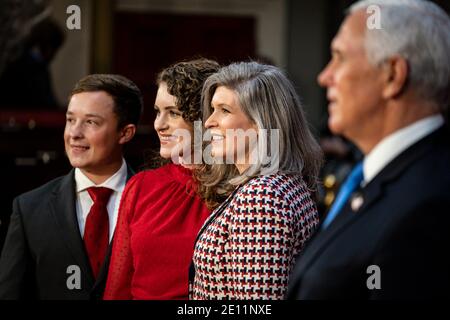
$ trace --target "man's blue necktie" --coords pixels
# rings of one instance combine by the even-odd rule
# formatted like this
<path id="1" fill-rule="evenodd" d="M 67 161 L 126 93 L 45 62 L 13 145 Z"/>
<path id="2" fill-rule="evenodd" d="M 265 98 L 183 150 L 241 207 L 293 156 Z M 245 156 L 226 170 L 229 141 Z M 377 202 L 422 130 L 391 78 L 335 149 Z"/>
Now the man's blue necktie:
<path id="1" fill-rule="evenodd" d="M 352 193 L 354 192 L 363 180 L 363 163 L 359 162 L 353 169 L 345 181 L 342 185 L 338 194 L 327 216 L 322 225 L 322 230 L 326 229 L 342 209 L 347 202 Z"/>

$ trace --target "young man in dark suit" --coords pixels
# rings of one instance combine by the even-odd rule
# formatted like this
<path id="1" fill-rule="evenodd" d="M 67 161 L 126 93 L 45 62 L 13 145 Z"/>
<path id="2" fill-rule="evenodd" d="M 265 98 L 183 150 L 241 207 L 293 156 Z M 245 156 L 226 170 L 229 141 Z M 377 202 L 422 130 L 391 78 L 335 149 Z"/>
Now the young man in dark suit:
<path id="1" fill-rule="evenodd" d="M 292 299 L 425 299 L 450 297 L 450 265 L 447 256 L 450 231 L 450 143 L 448 126 L 441 114 L 449 105 L 450 79 L 450 20 L 448 15 L 432 2 L 419 0 L 368 0 L 354 4 L 331 45 L 333 59 L 318 77 L 319 84 L 327 88 L 330 115 L 328 125 L 333 133 L 343 135 L 357 145 L 365 155 L 363 163 L 358 164 L 342 187 L 336 200 L 317 233 L 308 244 L 299 259 L 290 280 L 288 297 Z"/>
<path id="2" fill-rule="evenodd" d="M 4 247 L 0 259 L 0 299 L 95 299 L 101 297 L 108 268 L 110 243 L 114 232 L 121 195 L 127 180 L 132 174 L 123 157 L 123 146 L 133 138 L 142 110 L 142 97 L 138 87 L 133 83 L 121 75 L 88 75 L 78 82 L 72 92 L 67 111 L 64 138 L 66 153 L 74 169 L 67 175 L 58 178 L 36 189 L 19 196 L 13 201 L 13 211 Z"/>

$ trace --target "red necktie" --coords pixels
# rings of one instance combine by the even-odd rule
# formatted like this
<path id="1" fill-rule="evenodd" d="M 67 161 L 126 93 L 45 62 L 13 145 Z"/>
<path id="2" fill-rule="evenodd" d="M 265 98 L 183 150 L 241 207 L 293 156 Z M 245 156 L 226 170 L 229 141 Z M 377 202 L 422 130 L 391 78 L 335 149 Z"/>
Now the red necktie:
<path id="1" fill-rule="evenodd" d="M 84 235 L 84 242 L 94 276 L 96 279 L 100 269 L 105 259 L 109 243 L 109 221 L 107 209 L 107 204 L 113 190 L 102 187 L 92 187 L 87 189 L 90 196 L 94 203 L 93 203 L 86 220 Z"/>

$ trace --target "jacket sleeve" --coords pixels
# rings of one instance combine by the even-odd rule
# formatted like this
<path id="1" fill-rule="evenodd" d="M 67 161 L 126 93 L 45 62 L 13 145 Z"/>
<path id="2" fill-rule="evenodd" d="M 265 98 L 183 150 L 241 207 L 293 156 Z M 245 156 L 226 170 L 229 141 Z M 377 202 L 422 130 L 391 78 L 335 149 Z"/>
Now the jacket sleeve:
<path id="1" fill-rule="evenodd" d="M 239 299 L 283 299 L 286 293 L 289 275 L 294 261 L 296 238 L 289 209 L 282 196 L 271 190 L 259 194 L 251 193 L 244 187 L 243 191 L 237 194 L 236 198 L 231 205 L 233 213 L 229 226 L 229 248 L 224 250 L 229 252 L 230 287 L 233 292 L 233 296 Z M 280 205 L 270 205 L 276 203 Z"/>
<path id="2" fill-rule="evenodd" d="M 28 246 L 21 213 L 19 198 L 16 198 L 13 203 L 13 212 L 11 216 L 9 227 L 4 245 L 0 259 L 0 299 L 11 300 L 24 298 L 31 293 L 27 288 L 33 283 L 26 283 L 32 280 L 27 278 L 31 274 L 32 262 L 31 255 Z"/>
<path id="3" fill-rule="evenodd" d="M 122 196 L 116 228 L 114 236 L 111 258 L 105 290 L 103 297 L 104 300 L 132 300 L 132 282 L 134 273 L 133 260 L 130 241 L 131 234 L 130 227 L 130 223 L 134 215 L 135 205 L 139 188 L 138 176 L 134 176 L 128 183 L 124 191 Z"/>

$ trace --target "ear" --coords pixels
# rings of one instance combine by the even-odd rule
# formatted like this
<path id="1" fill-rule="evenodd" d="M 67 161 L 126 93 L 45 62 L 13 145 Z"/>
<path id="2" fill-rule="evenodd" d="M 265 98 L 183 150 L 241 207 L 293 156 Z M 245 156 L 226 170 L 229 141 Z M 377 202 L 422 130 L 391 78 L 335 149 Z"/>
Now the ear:
<path id="1" fill-rule="evenodd" d="M 398 56 L 394 56 L 385 61 L 382 67 L 385 75 L 384 78 L 384 88 L 382 94 L 385 99 L 394 98 L 398 96 L 404 91 L 406 87 L 409 70 L 408 64 L 406 60 L 402 57 Z"/>
<path id="2" fill-rule="evenodd" d="M 120 135 L 119 144 L 124 144 L 130 141 L 134 136 L 136 132 L 136 125 L 132 124 L 129 124 L 120 129 Z"/>

